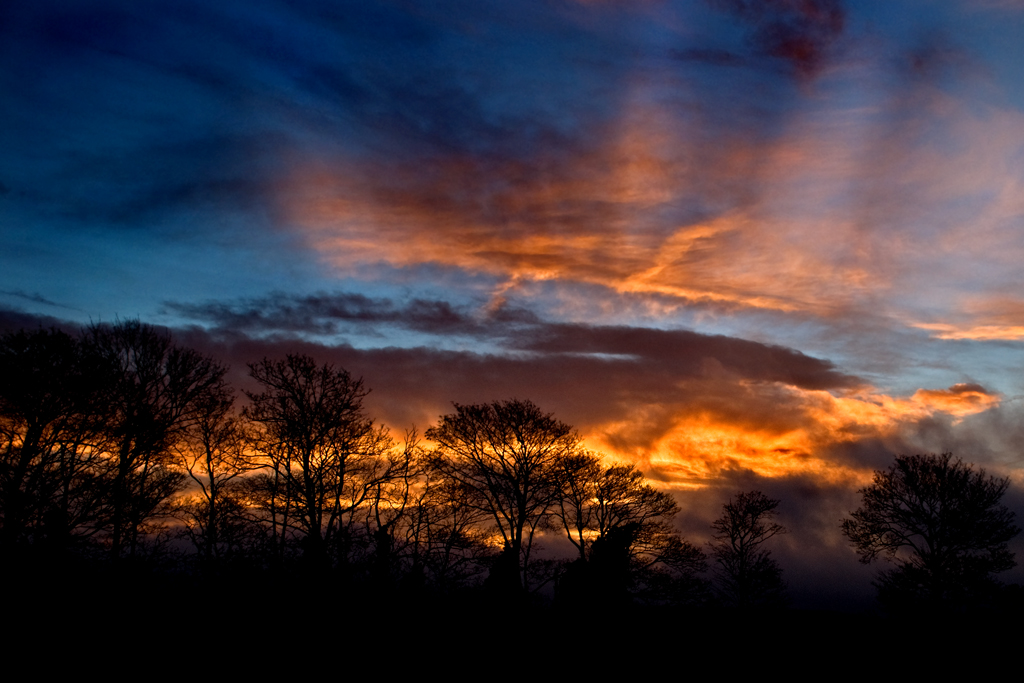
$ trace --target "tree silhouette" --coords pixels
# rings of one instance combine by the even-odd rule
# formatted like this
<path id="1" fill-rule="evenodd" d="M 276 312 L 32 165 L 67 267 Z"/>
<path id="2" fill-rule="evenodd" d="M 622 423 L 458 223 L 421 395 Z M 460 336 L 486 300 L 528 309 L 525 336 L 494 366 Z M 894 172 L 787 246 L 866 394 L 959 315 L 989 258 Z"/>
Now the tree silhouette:
<path id="1" fill-rule="evenodd" d="M 923 607 L 943 610 L 964 608 L 979 600 L 996 585 L 991 575 L 1012 568 L 1016 563 L 1006 544 L 1021 531 L 1014 523 L 1014 513 L 999 503 L 1009 484 L 1009 479 L 992 477 L 948 453 L 940 455 L 899 455 L 888 470 L 875 472 L 873 484 L 860 490 L 863 504 L 842 523 L 843 533 L 850 539 L 864 563 L 869 563 L 880 557 L 895 565 L 893 569 L 881 572 L 877 583 L 881 599 L 892 608 Z"/>
<path id="2" fill-rule="evenodd" d="M 493 560 L 493 551 L 489 548 L 485 531 L 487 513 L 471 503 L 473 493 L 462 483 L 428 467 L 423 473 L 416 489 L 416 498 L 408 517 L 407 542 L 411 564 L 410 571 L 413 577 L 421 576 L 440 592 L 444 593 L 466 586 Z"/>
<path id="3" fill-rule="evenodd" d="M 403 448 L 390 448 L 379 454 L 376 460 L 375 474 L 367 484 L 364 509 L 362 515 L 364 531 L 372 546 L 370 575 L 380 591 L 389 591 L 402 572 L 406 554 L 415 555 L 415 549 L 409 548 L 415 543 L 409 530 L 416 493 L 414 489 L 421 480 L 424 459 L 415 429 L 407 431 Z"/>
<path id="4" fill-rule="evenodd" d="M 126 547 L 129 555 L 135 554 L 141 529 L 162 504 L 183 485 L 184 475 L 173 467 L 170 449 L 194 418 L 198 402 L 222 384 L 225 368 L 194 350 L 174 344 L 169 334 L 134 319 L 111 326 L 95 325 L 88 329 L 84 339 L 90 363 L 94 363 L 103 375 L 99 386 L 104 442 L 101 447 L 109 456 L 113 472 L 110 487 L 110 557 L 117 560 Z"/>
<path id="5" fill-rule="evenodd" d="M 81 341 L 61 330 L 20 331 L 0 336 L 0 536 L 0 550 L 10 553 L 17 546 L 48 546 L 52 549 L 63 548 L 70 542 L 75 531 L 86 537 L 94 532 L 103 513 L 105 488 L 102 483 L 105 463 L 94 447 L 100 427 L 96 406 L 96 364 L 85 362 Z"/>
<path id="6" fill-rule="evenodd" d="M 499 582 L 502 590 L 512 593 L 529 588 L 528 568 L 534 536 L 559 493 L 557 461 L 580 451 L 580 438 L 569 426 L 542 412 L 533 402 L 512 400 L 476 405 L 455 405 L 456 412 L 441 417 L 439 423 L 424 434 L 438 445 L 433 460 L 434 469 L 461 484 L 473 506 L 485 512 L 494 524 L 494 530 L 501 538 L 504 548 L 495 566 L 493 584 Z"/>
<path id="7" fill-rule="evenodd" d="M 625 603 L 635 597 L 650 598 L 656 600 L 688 601 L 697 583 L 695 575 L 706 568 L 706 558 L 699 548 L 682 539 L 671 523 L 679 508 L 672 496 L 650 486 L 635 465 L 605 465 L 597 455 L 588 452 L 574 454 L 560 460 L 557 466 L 561 491 L 554 515 L 579 553 L 579 559 L 565 570 L 559 585 L 562 600 L 571 602 L 598 601 Z"/>
<path id="8" fill-rule="evenodd" d="M 329 549 L 334 548 L 340 562 L 348 558 L 347 540 L 354 513 L 383 482 L 404 475 L 404 460 L 387 456 L 394 444 L 386 429 L 375 425 L 363 414 L 362 401 L 366 394 L 362 380 L 353 378 L 346 370 L 328 364 L 320 365 L 309 356 L 289 354 L 283 361 L 266 359 L 249 365 L 251 376 L 264 387 L 262 392 L 246 392 L 250 402 L 243 413 L 257 428 L 254 432 L 254 446 L 269 459 L 271 473 L 255 480 L 263 484 L 261 505 L 269 514 L 273 534 L 280 558 L 298 531 L 297 540 L 310 567 L 325 568 L 329 560 Z M 251 494 L 261 489 L 253 485 Z"/>
<path id="9" fill-rule="evenodd" d="M 601 534 L 602 529 L 598 514 L 601 505 L 597 497 L 597 489 L 606 469 L 597 454 L 587 451 L 576 452 L 559 459 L 555 465 L 559 490 L 555 516 L 565 532 L 566 536 L 579 553 L 579 560 L 584 563 L 588 560 L 595 537 Z"/>
<path id="10" fill-rule="evenodd" d="M 771 538 L 787 531 L 783 526 L 773 521 L 780 500 L 769 498 L 758 490 L 739 494 L 723 506 L 723 515 L 710 525 L 716 533 L 708 544 L 714 561 L 719 593 L 727 604 L 742 609 L 780 604 L 784 597 L 785 585 L 781 577 L 781 568 L 762 545 Z"/>

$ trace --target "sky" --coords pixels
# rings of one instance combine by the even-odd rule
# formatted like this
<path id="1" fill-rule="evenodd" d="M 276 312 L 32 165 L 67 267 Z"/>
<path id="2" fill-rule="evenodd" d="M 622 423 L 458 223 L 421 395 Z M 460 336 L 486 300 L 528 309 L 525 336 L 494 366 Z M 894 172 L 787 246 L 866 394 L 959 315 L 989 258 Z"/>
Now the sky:
<path id="1" fill-rule="evenodd" d="M 368 412 L 400 434 L 414 425 L 422 432 L 456 404 L 526 398 L 580 430 L 589 448 L 639 465 L 683 506 L 680 527 L 698 541 L 731 494 L 757 488 L 782 499 L 780 518 L 791 530 L 775 547 L 792 582 L 871 587 L 837 527 L 858 502 L 857 492 L 898 453 L 951 452 L 1013 482 L 1006 501 L 1024 516 L 1024 104 L 1024 3 L 1017 0 L 585 0 L 135 2 L 41 0 L 0 5 L 0 326 L 77 325 L 135 318 L 172 329 L 177 339 L 231 363 L 234 382 L 244 388 L 247 362 L 295 351 L 339 364 L 366 381 Z"/>

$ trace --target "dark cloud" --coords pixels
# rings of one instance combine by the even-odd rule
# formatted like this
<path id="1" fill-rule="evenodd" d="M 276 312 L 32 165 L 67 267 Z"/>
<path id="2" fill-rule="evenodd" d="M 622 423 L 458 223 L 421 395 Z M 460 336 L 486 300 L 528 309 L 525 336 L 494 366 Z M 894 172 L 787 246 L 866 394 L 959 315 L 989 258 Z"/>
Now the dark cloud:
<path id="1" fill-rule="evenodd" d="M 799 424 L 804 418 L 799 405 L 772 390 L 770 386 L 744 385 L 741 377 L 711 378 L 701 375 L 698 366 L 672 367 L 650 359 L 609 358 L 590 355 L 493 355 L 463 351 L 446 351 L 422 347 L 361 349 L 346 345 L 327 345 L 291 338 L 272 337 L 257 339 L 230 333 L 213 334 L 196 329 L 178 332 L 180 339 L 232 363 L 240 386 L 248 385 L 241 367 L 264 356 L 281 356 L 290 352 L 306 353 L 340 365 L 363 377 L 374 392 L 370 400 L 378 414 L 391 425 L 431 423 L 452 402 L 471 404 L 512 397 L 528 398 L 583 430 L 590 430 L 632 414 L 638 408 L 648 407 L 645 416 L 634 428 L 615 437 L 625 450 L 650 445 L 671 428 L 681 413 L 705 412 L 750 425 Z"/>
<path id="2" fill-rule="evenodd" d="M 565 356 L 616 363 L 669 377 L 724 377 L 792 385 L 805 389 L 850 389 L 863 382 L 838 370 L 831 362 L 807 356 L 791 349 L 731 337 L 701 334 L 687 330 L 662 330 L 639 327 L 555 323 L 543 321 L 528 311 L 507 306 L 481 312 L 438 300 L 413 299 L 405 303 L 353 293 L 321 294 L 306 296 L 277 295 L 234 303 L 210 302 L 204 304 L 166 303 L 165 310 L 187 319 L 212 323 L 216 329 L 258 334 L 333 334 L 386 324 L 438 336 L 463 335 L 493 341 L 512 352 L 528 352 L 543 357 L 559 358 L 561 363 L 572 362 Z"/>
<path id="3" fill-rule="evenodd" d="M 935 416 L 922 421 L 902 433 L 902 443 L 893 451 L 906 454 L 952 452 L 966 462 L 970 462 L 997 472 L 1003 472 L 1019 468 L 1024 462 L 1024 406 L 1020 400 L 1011 400 L 997 407 L 958 419 L 952 419 Z"/>
<path id="4" fill-rule="evenodd" d="M 840 0 L 708 0 L 712 5 L 726 11 L 751 26 L 751 41 L 755 48 L 763 54 L 788 61 L 802 75 L 814 75 L 821 66 L 831 45 L 839 38 L 844 28 L 846 13 Z"/>
<path id="5" fill-rule="evenodd" d="M 665 372 L 674 374 L 684 367 L 692 374 L 705 374 L 717 368 L 745 379 L 791 384 L 806 389 L 826 389 L 851 388 L 861 383 L 858 379 L 841 373 L 830 362 L 810 357 L 791 349 L 728 337 L 702 334 L 685 330 L 661 330 L 646 328 L 558 324 L 540 327 L 523 349 L 552 353 L 588 353 L 630 356 L 660 365 Z"/>
<path id="6" fill-rule="evenodd" d="M 0 294 L 6 295 L 25 300 L 30 302 L 44 304 L 44 305 L 62 308 L 71 308 L 46 298 L 38 292 L 26 292 L 22 290 L 0 290 Z"/>
<path id="7" fill-rule="evenodd" d="M 234 303 L 214 302 L 195 304 L 168 302 L 164 304 L 165 311 L 190 319 L 210 323 L 218 329 L 261 334 L 283 333 L 336 334 L 354 326 L 367 328 L 380 324 L 388 324 L 422 332 L 441 334 L 470 334 L 483 337 L 488 334 L 484 321 L 474 319 L 468 309 L 456 307 L 445 301 L 415 298 L 400 304 L 386 298 L 373 298 L 357 293 L 337 293 L 300 296 L 277 294 Z M 499 328 L 531 319 L 527 312 L 499 311 L 488 318 Z"/>

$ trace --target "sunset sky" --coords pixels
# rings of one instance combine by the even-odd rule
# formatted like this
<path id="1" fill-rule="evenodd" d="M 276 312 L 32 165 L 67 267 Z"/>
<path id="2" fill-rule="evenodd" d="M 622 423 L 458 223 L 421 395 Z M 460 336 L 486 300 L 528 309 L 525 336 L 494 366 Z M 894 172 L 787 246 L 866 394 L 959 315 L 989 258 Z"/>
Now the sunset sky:
<path id="1" fill-rule="evenodd" d="M 298 350 L 339 364 L 366 380 L 370 413 L 397 431 L 430 426 L 451 404 L 526 397 L 580 430 L 591 448 L 635 462 L 680 499 L 682 527 L 698 541 L 729 495 L 756 487 L 783 499 L 782 520 L 792 531 L 776 547 L 791 580 L 870 582 L 837 528 L 874 469 L 887 467 L 894 453 L 950 452 L 1015 481 L 1006 501 L 1024 515 L 1024 4 L 1019 0 L 632 0 L 301 1 L 139 2 L 40 0 L 0 4 L 0 312 L 4 328 L 137 318 L 173 329 L 177 339 L 231 363 L 236 384 L 245 385 L 245 362 Z"/>

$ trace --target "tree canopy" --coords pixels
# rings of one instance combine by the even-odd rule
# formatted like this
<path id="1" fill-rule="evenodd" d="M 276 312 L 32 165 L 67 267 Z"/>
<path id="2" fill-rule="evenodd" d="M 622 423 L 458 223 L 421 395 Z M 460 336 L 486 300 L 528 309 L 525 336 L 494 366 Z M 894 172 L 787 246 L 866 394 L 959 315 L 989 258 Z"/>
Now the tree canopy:
<path id="1" fill-rule="evenodd" d="M 966 605 L 977 600 L 994 585 L 992 575 L 1012 568 L 1016 563 L 1007 543 L 1021 531 L 1014 523 L 1014 514 L 1000 502 L 1009 485 L 1009 478 L 993 477 L 947 452 L 941 455 L 899 455 L 887 471 L 875 471 L 873 484 L 860 490 L 863 502 L 842 525 L 843 532 L 853 544 L 865 564 L 881 557 L 896 566 L 879 575 L 880 598 L 891 605 L 926 605 L 946 608 Z"/>
<path id="2" fill-rule="evenodd" d="M 442 416 L 436 426 L 426 431 L 425 436 L 437 444 L 433 466 L 448 477 L 461 483 L 474 505 L 487 514 L 505 545 L 506 565 L 516 564 L 517 572 L 502 571 L 501 575 L 522 587 L 528 587 L 527 571 L 534 537 L 559 493 L 559 461 L 580 451 L 580 438 L 570 426 L 543 412 L 531 402 L 512 399 L 477 405 L 455 405 L 455 413 Z"/>

